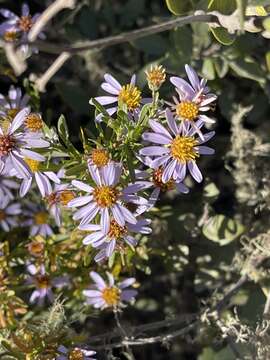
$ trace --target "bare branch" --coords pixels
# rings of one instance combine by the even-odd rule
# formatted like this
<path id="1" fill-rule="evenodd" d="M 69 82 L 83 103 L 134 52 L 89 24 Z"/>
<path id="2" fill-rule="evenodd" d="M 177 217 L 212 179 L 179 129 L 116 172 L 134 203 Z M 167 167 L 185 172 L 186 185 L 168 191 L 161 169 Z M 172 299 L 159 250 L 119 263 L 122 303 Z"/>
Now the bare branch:
<path id="1" fill-rule="evenodd" d="M 22 74 L 26 69 L 27 68 L 27 64 L 26 63 L 20 54 L 16 50 L 14 46 L 14 45 L 15 44 L 2 42 L 1 45 L 3 48 L 5 52 L 7 59 L 9 63 L 13 69 L 15 74 L 18 75 Z"/>
<path id="2" fill-rule="evenodd" d="M 63 52 L 63 53 L 59 55 L 55 61 L 53 63 L 41 77 L 35 80 L 35 84 L 38 91 L 40 92 L 44 92 L 47 84 L 50 80 L 55 74 L 71 56 L 71 54 L 67 52 Z"/>
<path id="3" fill-rule="evenodd" d="M 63 51 L 67 51 L 73 54 L 84 51 L 94 49 L 102 49 L 111 46 L 119 44 L 136 40 L 140 38 L 159 33 L 175 28 L 183 26 L 195 22 L 214 23 L 218 20 L 216 16 L 209 14 L 199 14 L 195 15 L 191 15 L 183 17 L 178 17 L 164 22 L 128 32 L 125 32 L 115 36 L 111 36 L 101 39 L 79 43 L 69 46 L 54 45 L 44 42 L 37 41 L 35 44 L 41 51 L 49 53 L 53 53 L 58 54 Z"/>
<path id="4" fill-rule="evenodd" d="M 72 9 L 74 8 L 76 4 L 76 0 L 56 0 L 43 12 L 31 29 L 28 35 L 28 39 L 31 43 L 32 42 L 36 40 L 39 34 L 45 27 L 52 18 L 63 9 L 68 8 Z"/>

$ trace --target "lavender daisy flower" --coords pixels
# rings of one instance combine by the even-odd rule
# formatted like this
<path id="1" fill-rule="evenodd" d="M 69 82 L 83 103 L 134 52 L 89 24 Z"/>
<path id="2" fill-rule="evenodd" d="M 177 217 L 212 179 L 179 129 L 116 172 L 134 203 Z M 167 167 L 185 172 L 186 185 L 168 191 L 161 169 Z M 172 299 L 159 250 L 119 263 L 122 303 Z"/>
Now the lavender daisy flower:
<path id="1" fill-rule="evenodd" d="M 2 163 L 7 167 L 14 167 L 19 176 L 24 177 L 31 177 L 31 171 L 29 167 L 23 158 L 29 158 L 38 161 L 44 161 L 45 157 L 28 149 L 33 148 L 37 148 L 48 147 L 49 143 L 41 138 L 40 134 L 33 134 L 27 133 L 20 131 L 21 126 L 24 124 L 25 120 L 30 113 L 30 109 L 25 108 L 18 113 L 9 125 L 7 129 L 0 128 L 0 167 Z"/>
<path id="2" fill-rule="evenodd" d="M 13 170 L 14 169 L 4 169 L 4 164 L 2 164 L 2 170 L 0 166 L 0 198 L 7 196 L 9 199 L 13 199 L 14 197 L 12 193 L 13 190 L 17 190 L 19 188 L 19 184 L 10 178 L 10 176 L 16 175 L 15 174 Z"/>
<path id="3" fill-rule="evenodd" d="M 50 302 L 54 301 L 53 287 L 57 288 L 61 288 L 69 285 L 69 281 L 67 276 L 64 276 L 52 278 L 46 273 L 44 265 L 41 265 L 39 270 L 35 265 L 32 264 L 27 266 L 27 271 L 31 274 L 28 278 L 26 282 L 28 284 L 33 284 L 36 288 L 31 295 L 29 300 L 31 304 L 36 303 L 40 306 L 44 305 L 46 298 Z"/>
<path id="4" fill-rule="evenodd" d="M 87 298 L 87 303 L 94 306 L 94 308 L 98 308 L 102 309 L 109 308 L 115 308 L 123 306 L 123 302 L 128 302 L 134 299 L 137 294 L 137 291 L 132 289 L 126 289 L 135 283 L 135 278 L 128 278 L 116 285 L 113 275 L 107 272 L 108 282 L 107 284 L 100 275 L 93 271 L 90 272 L 90 276 L 95 283 L 91 290 L 84 290 L 83 293 Z"/>
<path id="5" fill-rule="evenodd" d="M 26 107 L 29 101 L 30 97 L 27 95 L 22 95 L 22 90 L 18 87 L 16 88 L 12 85 L 11 84 L 8 94 L 9 95 L 5 97 L 4 95 L 0 94 L 0 115 L 3 119 L 12 120 L 17 115 L 19 111 Z"/>
<path id="6" fill-rule="evenodd" d="M 110 161 L 110 156 L 107 150 L 102 148 L 97 148 L 92 150 L 89 158 L 87 162 L 88 162 L 88 166 L 95 166 L 99 168 L 106 166 Z"/>
<path id="7" fill-rule="evenodd" d="M 140 185 L 135 183 L 120 190 L 118 186 L 122 170 L 122 164 L 112 162 L 100 169 L 89 165 L 89 171 L 92 178 L 96 185 L 93 187 L 80 181 L 74 180 L 72 182 L 73 186 L 88 193 L 88 195 L 79 197 L 69 202 L 68 207 L 83 207 L 74 213 L 73 220 L 81 220 L 80 225 L 83 225 L 91 222 L 97 214 L 100 214 L 100 224 L 104 233 L 108 233 L 110 228 L 110 215 L 120 226 L 124 226 L 126 222 L 133 224 L 137 224 L 137 219 L 128 209 L 124 204 L 127 203 L 142 204 L 146 204 L 147 200 L 137 195 L 136 192 L 140 190 Z"/>
<path id="8" fill-rule="evenodd" d="M 56 360 L 97 360 L 91 356 L 96 355 L 96 352 L 92 350 L 88 350 L 82 349 L 78 347 L 75 347 L 70 350 L 65 347 L 66 346 L 61 345 L 60 347 L 59 345 L 58 351 L 61 355 L 56 358 Z"/>
<path id="9" fill-rule="evenodd" d="M 62 209 L 63 207 L 67 207 L 68 203 L 75 198 L 75 194 L 72 190 L 70 185 L 68 184 L 63 183 L 59 184 L 55 184 L 54 187 L 50 193 L 45 198 L 48 205 L 48 208 L 50 213 L 54 218 L 57 225 L 57 226 L 61 226 L 61 215 Z M 57 176 L 59 179 L 63 178 L 65 173 L 63 169 L 62 169 L 58 171 Z"/>
<path id="10" fill-rule="evenodd" d="M 18 226 L 18 222 L 16 218 L 16 216 L 20 214 L 21 212 L 21 205 L 18 203 L 10 203 L 10 198 L 7 196 L 3 196 L 5 197 L 0 197 L 0 225 L 2 229 L 6 232 L 10 231 L 11 228 Z"/>
<path id="11" fill-rule="evenodd" d="M 88 231 L 92 232 L 83 239 L 83 245 L 88 245 L 90 244 L 95 248 L 101 249 L 95 258 L 96 263 L 103 260 L 103 259 L 108 258 L 112 255 L 115 250 L 121 250 L 125 243 L 133 248 L 137 245 L 137 241 L 132 233 L 150 234 L 152 230 L 148 225 L 152 222 L 146 219 L 142 219 L 138 220 L 136 224 L 130 224 L 128 223 L 124 226 L 120 226 L 115 220 L 111 220 L 110 225 L 109 232 L 105 235 L 100 225 L 92 224 L 87 224 L 79 226 L 80 230 Z"/>
<path id="12" fill-rule="evenodd" d="M 210 108 L 210 104 L 216 100 L 217 96 L 213 94 L 209 93 L 209 89 L 206 85 L 207 81 L 205 78 L 200 80 L 197 74 L 189 65 L 185 65 L 186 72 L 189 79 L 191 85 L 183 79 L 178 77 L 171 77 L 170 80 L 172 84 L 176 86 L 176 90 L 179 96 L 179 99 L 175 97 L 173 99 L 175 104 L 170 104 L 177 117 L 178 118 L 183 121 L 183 126 L 186 124 L 190 124 L 195 129 L 197 133 L 201 136 L 200 127 L 201 124 L 209 123 L 211 124 L 216 122 L 204 114 L 199 113 L 202 112 L 207 112 Z"/>
<path id="13" fill-rule="evenodd" d="M 192 177 L 198 182 L 201 182 L 203 178 L 201 173 L 195 161 L 202 155 L 210 155 L 214 153 L 213 149 L 209 147 L 201 145 L 213 137 L 215 133 L 214 131 L 204 134 L 204 140 L 195 137 L 195 130 L 192 128 L 178 127 L 170 110 L 166 109 L 166 117 L 169 129 L 168 130 L 162 125 L 156 121 L 152 120 L 148 121 L 150 126 L 154 132 L 147 132 L 143 134 L 143 139 L 159 145 L 145 147 L 140 150 L 140 155 L 154 158 L 151 163 L 152 168 L 157 169 L 161 166 L 165 167 L 162 176 L 162 182 L 167 183 L 171 178 L 180 182 L 182 182 L 186 175 L 187 167 Z"/>
<path id="14" fill-rule="evenodd" d="M 30 228 L 30 236 L 33 236 L 40 235 L 46 238 L 52 235 L 53 231 L 50 225 L 48 224 L 49 220 L 49 214 L 45 208 L 41 206 L 31 203 L 27 204 L 27 208 L 24 212 L 24 214 L 27 218 L 27 220 L 23 222 L 24 227 L 25 226 L 29 226 Z"/>
<path id="15" fill-rule="evenodd" d="M 136 75 L 132 76 L 129 84 L 122 86 L 113 76 L 109 74 L 105 74 L 104 77 L 105 82 L 101 83 L 101 88 L 107 92 L 111 96 L 99 96 L 94 99 L 104 106 L 114 104 L 113 106 L 106 109 L 106 110 L 110 116 L 117 112 L 118 106 L 119 104 L 123 104 L 127 109 L 128 113 L 132 114 L 136 114 L 139 110 L 140 104 L 144 102 L 141 96 L 141 92 L 136 85 Z M 96 118 L 96 121 L 102 121 L 103 114 L 99 114 Z"/>
<path id="16" fill-rule="evenodd" d="M 40 170 L 41 164 L 43 162 L 27 158 L 24 158 L 25 163 L 27 164 L 31 172 L 30 176 L 26 178 L 23 178 L 20 188 L 20 196 L 23 197 L 28 193 L 32 184 L 34 178 L 41 195 L 44 197 L 48 195 L 52 192 L 52 187 L 50 181 L 50 180 L 58 184 L 60 183 L 60 180 L 54 172 L 50 171 L 42 171 Z"/>

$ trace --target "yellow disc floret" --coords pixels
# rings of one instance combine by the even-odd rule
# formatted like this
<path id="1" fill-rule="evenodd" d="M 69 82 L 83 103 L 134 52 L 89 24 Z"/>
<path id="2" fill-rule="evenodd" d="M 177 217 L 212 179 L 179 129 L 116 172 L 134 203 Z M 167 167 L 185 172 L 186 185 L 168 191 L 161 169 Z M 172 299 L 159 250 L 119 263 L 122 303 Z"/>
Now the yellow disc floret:
<path id="1" fill-rule="evenodd" d="M 193 148 L 198 145 L 197 141 L 194 137 L 182 136 L 177 135 L 175 139 L 172 142 L 170 146 L 171 152 L 172 157 L 178 161 L 179 162 L 184 163 L 191 160 L 195 160 L 199 156 L 198 152 Z"/>
<path id="2" fill-rule="evenodd" d="M 82 350 L 75 348 L 76 349 L 72 349 L 69 353 L 68 356 L 68 360 L 84 360 L 84 358 L 85 358 L 83 353 Z"/>
<path id="3" fill-rule="evenodd" d="M 32 172 L 36 172 L 38 171 L 40 166 L 40 162 L 36 160 L 28 158 L 24 158 L 24 160 L 29 167 Z"/>
<path id="4" fill-rule="evenodd" d="M 35 277 L 36 283 L 38 288 L 42 289 L 46 289 L 50 287 L 50 280 L 48 276 L 46 275 L 39 275 Z"/>
<path id="5" fill-rule="evenodd" d="M 99 186 L 101 187 L 96 187 L 94 191 L 93 192 L 94 198 L 98 205 L 103 208 L 108 207 L 110 207 L 115 204 L 119 196 L 119 192 L 114 187 L 106 186 Z"/>
<path id="6" fill-rule="evenodd" d="M 59 200 L 61 204 L 61 205 L 66 206 L 69 202 L 75 198 L 75 194 L 72 191 L 68 190 L 64 190 L 60 192 L 59 196 Z"/>
<path id="7" fill-rule="evenodd" d="M 120 289 L 119 289 L 115 287 L 106 287 L 102 292 L 102 297 L 108 306 L 117 306 L 120 301 Z"/>
<path id="8" fill-rule="evenodd" d="M 110 224 L 110 231 L 109 229 L 108 237 L 112 239 L 119 239 L 123 237 L 123 236 L 127 234 L 127 228 L 125 227 L 120 226 L 115 220 L 112 220 Z"/>
<path id="9" fill-rule="evenodd" d="M 9 30 L 5 32 L 3 36 L 4 40 L 7 42 L 15 42 L 17 39 L 18 35 L 17 31 L 13 30 Z"/>
<path id="10" fill-rule="evenodd" d="M 154 183 L 156 187 L 160 188 L 162 192 L 166 192 L 166 191 L 174 189 L 175 185 L 175 183 L 173 179 L 170 179 L 168 182 L 164 183 L 162 181 L 163 170 L 160 168 L 156 169 L 155 169 L 152 176 L 153 182 Z"/>
<path id="11" fill-rule="evenodd" d="M 25 119 L 25 126 L 29 131 L 33 132 L 37 132 L 41 130 L 43 126 L 43 122 L 41 117 L 40 114 L 34 113 L 30 113 Z"/>
<path id="12" fill-rule="evenodd" d="M 47 223 L 48 218 L 48 214 L 49 213 L 45 212 L 40 211 L 42 212 L 37 212 L 34 216 L 35 223 L 38 225 L 42 225 Z"/>
<path id="13" fill-rule="evenodd" d="M 141 91 L 135 86 L 131 84 L 129 84 L 124 86 L 123 86 L 119 93 L 118 97 L 118 101 L 121 102 L 126 105 L 129 111 L 131 111 L 135 110 L 139 106 L 141 99 Z"/>
<path id="14" fill-rule="evenodd" d="M 199 111 L 197 104 L 193 103 L 195 102 L 187 101 L 183 101 L 176 106 L 176 114 L 183 119 L 185 119 L 191 121 L 195 120 L 197 118 Z"/>
<path id="15" fill-rule="evenodd" d="M 153 66 L 151 66 L 151 68 L 149 70 L 145 71 L 145 73 L 147 77 L 148 85 L 151 90 L 158 90 L 163 83 L 165 82 L 166 78 L 166 73 L 164 68 L 160 65 Z"/>
<path id="16" fill-rule="evenodd" d="M 110 159 L 108 151 L 104 149 L 93 149 L 91 155 L 91 159 L 94 165 L 95 165 L 98 167 L 102 167 L 108 164 Z"/>
<path id="17" fill-rule="evenodd" d="M 25 16 L 22 16 L 18 21 L 18 25 L 21 31 L 26 32 L 27 32 L 32 28 L 33 24 L 32 17 L 29 15 Z"/>

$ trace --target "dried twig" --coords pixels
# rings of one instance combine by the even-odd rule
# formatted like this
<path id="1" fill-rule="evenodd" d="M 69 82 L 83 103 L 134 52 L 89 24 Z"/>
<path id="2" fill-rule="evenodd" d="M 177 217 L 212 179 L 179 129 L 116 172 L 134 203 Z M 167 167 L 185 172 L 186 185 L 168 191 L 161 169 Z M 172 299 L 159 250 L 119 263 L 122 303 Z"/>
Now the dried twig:
<path id="1" fill-rule="evenodd" d="M 28 35 L 28 39 L 30 43 L 36 40 L 39 34 L 53 17 L 62 10 L 66 8 L 70 8 L 70 9 L 74 8 L 76 4 L 76 0 L 56 0 L 43 12 L 31 29 Z"/>
<path id="2" fill-rule="evenodd" d="M 57 58 L 53 63 L 40 78 L 36 79 L 35 83 L 36 87 L 39 92 L 44 92 L 47 84 L 49 81 L 55 74 L 71 56 L 71 54 L 67 52 L 64 52 L 57 57 Z"/>
<path id="3" fill-rule="evenodd" d="M 18 75 L 22 74 L 26 69 L 27 67 L 27 65 L 25 61 L 22 56 L 23 55 L 18 54 L 14 46 L 14 45 L 15 44 L 2 42 L 1 44 L 6 54 L 7 59 L 9 63 L 13 69 L 15 74 Z"/>

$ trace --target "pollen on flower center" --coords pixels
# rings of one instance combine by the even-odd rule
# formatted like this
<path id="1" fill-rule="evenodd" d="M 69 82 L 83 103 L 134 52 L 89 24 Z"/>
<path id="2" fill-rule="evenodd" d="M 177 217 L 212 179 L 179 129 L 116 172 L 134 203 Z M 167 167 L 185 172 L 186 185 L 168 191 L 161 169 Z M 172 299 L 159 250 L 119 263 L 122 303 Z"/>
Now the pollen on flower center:
<path id="1" fill-rule="evenodd" d="M 14 137 L 10 135 L 0 135 L 0 157 L 3 156 L 8 155 L 14 148 L 16 144 L 16 141 Z"/>
<path id="2" fill-rule="evenodd" d="M 8 30 L 10 31 L 6 31 L 3 36 L 4 40 L 7 42 L 13 42 L 17 40 L 17 35 L 18 37 L 17 31 L 13 30 Z"/>
<path id="3" fill-rule="evenodd" d="M 198 115 L 199 111 L 198 107 L 195 103 L 188 101 L 183 101 L 176 106 L 176 114 L 180 117 L 184 119 L 186 119 L 190 121 L 195 120 Z"/>
<path id="4" fill-rule="evenodd" d="M 122 238 L 126 233 L 127 235 L 127 229 L 126 227 L 122 227 L 114 220 L 112 220 L 110 224 L 110 231 L 109 229 L 108 237 L 112 239 L 118 239 Z"/>
<path id="5" fill-rule="evenodd" d="M 18 21 L 18 25 L 21 31 L 26 32 L 27 32 L 32 28 L 33 24 L 32 18 L 29 14 L 28 16 L 22 16 Z"/>
<path id="6" fill-rule="evenodd" d="M 177 135 L 175 139 L 172 142 L 170 146 L 171 150 L 171 154 L 173 158 L 177 160 L 179 162 L 184 163 L 188 161 L 196 159 L 199 155 L 197 151 L 193 148 L 198 144 L 195 138 L 191 137 L 184 137 Z"/>
<path id="7" fill-rule="evenodd" d="M 91 158 L 93 162 L 97 167 L 101 167 L 107 165 L 109 162 L 109 155 L 107 151 L 108 150 L 102 149 L 93 149 L 92 153 L 91 154 Z"/>
<path id="8" fill-rule="evenodd" d="M 40 162 L 36 160 L 28 158 L 24 158 L 24 160 L 27 164 L 32 172 L 37 172 L 39 170 Z"/>
<path id="9" fill-rule="evenodd" d="M 68 360 L 84 360 L 84 355 L 82 351 L 83 350 L 78 349 L 74 349 L 70 351 L 68 355 Z"/>
<path id="10" fill-rule="evenodd" d="M 119 193 L 115 188 L 108 186 L 103 186 L 99 187 L 96 187 L 93 192 L 94 198 L 98 205 L 103 208 L 108 207 L 110 207 L 115 204 L 118 198 L 119 194 Z"/>
<path id="11" fill-rule="evenodd" d="M 119 303 L 120 299 L 120 291 L 118 288 L 114 287 L 106 287 L 102 292 L 102 297 L 108 306 L 115 306 Z"/>
<path id="12" fill-rule="evenodd" d="M 119 93 L 118 98 L 119 102 L 121 102 L 127 105 L 128 110 L 131 111 L 135 110 L 139 105 L 141 100 L 141 91 L 135 86 L 131 84 L 129 84 L 124 86 L 123 86 Z"/>
<path id="13" fill-rule="evenodd" d="M 46 212 L 41 212 L 43 211 L 36 213 L 34 216 L 35 223 L 38 225 L 42 225 L 47 223 L 48 215 Z"/>
<path id="14" fill-rule="evenodd" d="M 155 169 L 152 176 L 153 182 L 154 183 L 156 187 L 160 188 L 162 192 L 166 192 L 166 191 L 174 189 L 175 185 L 175 183 L 173 179 L 170 179 L 168 182 L 164 183 L 162 181 L 163 169 L 159 168 L 157 169 Z"/>
<path id="15" fill-rule="evenodd" d="M 72 191 L 68 190 L 64 190 L 60 192 L 59 196 L 59 200 L 61 204 L 61 205 L 66 206 L 69 202 L 75 198 L 75 194 Z"/>
<path id="16" fill-rule="evenodd" d="M 0 221 L 4 220 L 6 217 L 6 215 L 4 211 L 2 210 L 0 210 Z"/>
<path id="17" fill-rule="evenodd" d="M 43 289 L 45 289 L 49 288 L 50 284 L 50 280 L 48 276 L 46 275 L 39 275 L 35 277 L 35 278 L 38 288 Z"/>
<path id="18" fill-rule="evenodd" d="M 37 132 L 41 130 L 43 126 L 43 124 L 42 119 L 40 115 L 35 113 L 30 113 L 25 119 L 25 125 L 27 129 L 33 132 Z"/>

